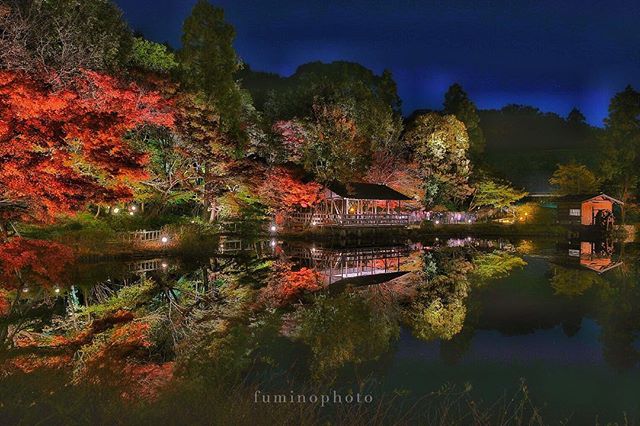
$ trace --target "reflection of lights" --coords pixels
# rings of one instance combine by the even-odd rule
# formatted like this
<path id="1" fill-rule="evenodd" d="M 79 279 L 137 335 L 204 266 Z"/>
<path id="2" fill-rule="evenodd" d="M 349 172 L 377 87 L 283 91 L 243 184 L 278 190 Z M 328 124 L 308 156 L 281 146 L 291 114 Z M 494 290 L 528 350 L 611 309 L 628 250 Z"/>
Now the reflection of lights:
<path id="1" fill-rule="evenodd" d="M 116 214 L 118 214 L 120 212 L 120 208 L 116 207 L 113 209 L 113 213 Z"/>
<path id="2" fill-rule="evenodd" d="M 168 243 L 169 239 L 167 236 L 163 236 L 161 239 L 161 242 L 164 244 Z"/>

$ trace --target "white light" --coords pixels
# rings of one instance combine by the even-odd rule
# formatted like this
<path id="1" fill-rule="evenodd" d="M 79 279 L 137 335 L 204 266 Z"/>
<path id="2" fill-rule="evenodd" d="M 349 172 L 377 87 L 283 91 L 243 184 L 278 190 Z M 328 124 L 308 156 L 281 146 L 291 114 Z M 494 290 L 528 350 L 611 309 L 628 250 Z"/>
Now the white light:
<path id="1" fill-rule="evenodd" d="M 469 218 L 468 223 L 472 223 L 472 220 L 470 219 Z"/>
<path id="2" fill-rule="evenodd" d="M 29 292 L 29 290 L 26 286 L 22 291 L 25 293 Z"/>
<path id="3" fill-rule="evenodd" d="M 133 216 L 134 214 L 133 210 L 132 212 L 131 210 L 129 213 L 130 216 Z"/>
<path id="4" fill-rule="evenodd" d="M 270 230 L 271 232 L 275 232 L 277 229 L 276 225 L 271 225 Z"/>
<path id="5" fill-rule="evenodd" d="M 113 209 L 113 213 L 116 214 L 118 214 L 120 212 L 120 208 L 116 207 Z"/>
<path id="6" fill-rule="evenodd" d="M 55 293 L 60 293 L 60 288 L 55 288 L 54 292 L 55 290 Z"/>
<path id="7" fill-rule="evenodd" d="M 131 205 L 131 210 L 134 211 L 138 210 L 137 209 L 137 206 L 133 205 L 132 207 Z"/>
<path id="8" fill-rule="evenodd" d="M 162 268 L 167 268 L 168 266 L 168 264 L 163 262 L 162 265 L 161 263 Z"/>
<path id="9" fill-rule="evenodd" d="M 276 242 L 275 240 L 271 240 L 270 245 L 272 246 L 270 247 L 274 247 L 276 246 Z"/>
<path id="10" fill-rule="evenodd" d="M 438 221 L 437 219 L 435 222 L 436 225 L 440 223 L 439 219 Z"/>
<path id="11" fill-rule="evenodd" d="M 161 239 L 161 242 L 164 244 L 168 243 L 169 239 L 167 236 L 163 236 Z"/>

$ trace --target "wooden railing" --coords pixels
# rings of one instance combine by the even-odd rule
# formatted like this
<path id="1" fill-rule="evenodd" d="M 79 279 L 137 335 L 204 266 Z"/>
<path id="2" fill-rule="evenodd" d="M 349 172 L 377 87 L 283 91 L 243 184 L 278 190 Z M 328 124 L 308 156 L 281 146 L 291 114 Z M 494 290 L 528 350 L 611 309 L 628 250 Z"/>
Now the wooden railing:
<path id="1" fill-rule="evenodd" d="M 163 236 L 165 236 L 168 234 L 162 229 L 158 230 L 138 230 L 126 233 L 122 235 L 122 240 L 129 242 L 159 242 Z"/>
<path id="2" fill-rule="evenodd" d="M 316 226 L 320 227 L 327 226 L 350 227 L 383 226 L 406 226 L 420 221 L 417 217 L 410 214 L 401 213 L 381 214 L 346 214 L 342 215 L 327 213 L 291 213 L 287 219 L 289 223 L 313 227 Z"/>

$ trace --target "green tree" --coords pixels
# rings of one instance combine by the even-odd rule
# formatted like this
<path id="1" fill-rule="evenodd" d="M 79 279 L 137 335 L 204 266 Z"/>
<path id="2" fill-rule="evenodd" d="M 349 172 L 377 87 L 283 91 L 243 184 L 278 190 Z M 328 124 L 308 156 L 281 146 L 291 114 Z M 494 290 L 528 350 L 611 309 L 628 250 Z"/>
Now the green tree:
<path id="1" fill-rule="evenodd" d="M 484 135 L 480 125 L 480 119 L 475 104 L 470 100 L 460 84 L 456 83 L 451 85 L 445 95 L 444 102 L 444 114 L 452 114 L 465 124 L 470 141 L 469 154 L 473 160 L 479 160 L 484 151 L 486 143 Z"/>
<path id="2" fill-rule="evenodd" d="M 136 36 L 133 41 L 132 51 L 130 61 L 130 65 L 143 70 L 148 71 L 166 74 L 176 69 L 178 64 L 175 57 L 174 53 L 169 50 L 167 46 L 144 39 Z"/>
<path id="3" fill-rule="evenodd" d="M 554 192 L 558 195 L 591 194 L 597 192 L 600 186 L 595 174 L 584 165 L 573 162 L 566 164 L 560 164 L 548 182 L 555 188 Z"/>
<path id="4" fill-rule="evenodd" d="M 527 192 L 515 189 L 510 185 L 506 183 L 502 183 L 489 179 L 485 179 L 476 184 L 473 198 L 470 205 L 470 209 L 477 209 L 485 207 L 501 210 L 507 210 L 511 208 L 513 204 L 527 195 Z"/>
<path id="5" fill-rule="evenodd" d="M 467 153 L 469 146 L 469 139 L 464 124 L 452 115 L 442 116 L 436 113 L 429 113 L 417 117 L 410 125 L 404 136 L 404 144 L 411 149 L 419 167 L 419 173 L 425 189 L 425 198 L 423 202 L 426 207 L 431 207 L 437 204 L 444 204 L 453 205 L 458 204 L 473 192 L 468 181 L 471 170 L 470 162 L 467 157 Z"/>
<path id="6" fill-rule="evenodd" d="M 601 168 L 606 186 L 611 188 L 622 201 L 626 202 L 637 194 L 640 181 L 640 93 L 628 85 L 624 91 L 616 94 L 612 99 L 609 106 L 609 114 L 605 121 L 605 132 L 603 138 Z"/>
<path id="7" fill-rule="evenodd" d="M 182 80 L 190 90 L 199 91 L 205 94 L 219 112 L 223 128 L 232 136 L 237 139 L 242 138 L 241 121 L 243 114 L 243 97 L 240 88 L 235 79 L 236 72 L 242 67 L 233 47 L 235 32 L 234 28 L 224 20 L 224 11 L 220 8 L 215 7 L 206 0 L 198 0 L 194 7 L 190 16 L 186 19 L 183 27 L 182 48 L 178 55 L 180 63 Z"/>

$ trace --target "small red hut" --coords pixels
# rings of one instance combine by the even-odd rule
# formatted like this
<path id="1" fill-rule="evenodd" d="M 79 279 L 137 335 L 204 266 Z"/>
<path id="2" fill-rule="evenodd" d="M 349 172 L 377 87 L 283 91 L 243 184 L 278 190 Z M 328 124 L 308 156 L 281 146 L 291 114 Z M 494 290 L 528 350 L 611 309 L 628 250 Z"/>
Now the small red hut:
<path id="1" fill-rule="evenodd" d="M 601 193 L 596 195 L 570 195 L 561 197 L 556 199 L 557 205 L 557 222 L 562 225 L 583 226 L 593 227 L 605 230 L 609 230 L 613 229 L 614 220 L 613 209 L 614 205 L 624 206 L 623 202 L 605 194 Z"/>

